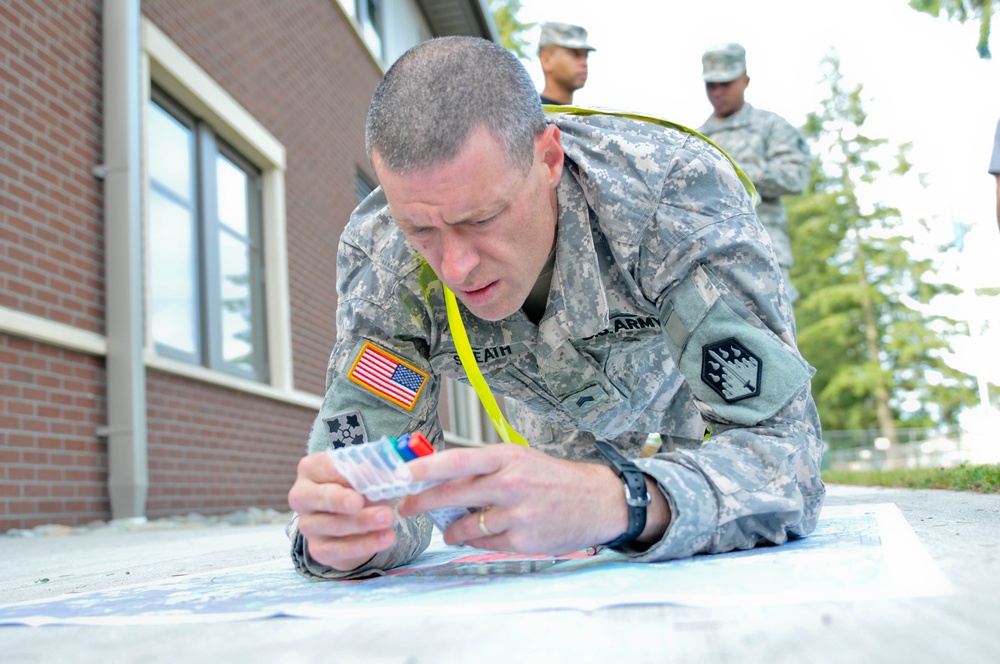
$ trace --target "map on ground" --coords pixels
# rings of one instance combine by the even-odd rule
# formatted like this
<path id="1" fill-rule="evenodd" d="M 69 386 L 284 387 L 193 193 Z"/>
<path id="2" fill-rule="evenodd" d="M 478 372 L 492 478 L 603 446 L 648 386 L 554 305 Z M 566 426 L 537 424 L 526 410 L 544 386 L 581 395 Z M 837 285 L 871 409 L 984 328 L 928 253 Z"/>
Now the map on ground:
<path id="1" fill-rule="evenodd" d="M 691 606 L 752 606 L 846 600 L 893 599 L 950 593 L 951 587 L 894 504 L 825 506 L 814 534 L 785 544 L 659 563 L 630 563 L 620 554 L 606 549 L 594 556 L 581 553 L 558 557 L 513 555 L 445 545 L 436 531 L 430 548 L 412 564 L 378 577 L 349 581 L 309 581 L 296 573 L 287 559 L 135 585 L 0 606 L 0 625 L 90 624 L 95 625 L 154 624 L 241 620 L 286 616 L 324 618 L 459 615 L 562 609 L 589 611 L 611 606 L 638 604 L 669 604 Z"/>

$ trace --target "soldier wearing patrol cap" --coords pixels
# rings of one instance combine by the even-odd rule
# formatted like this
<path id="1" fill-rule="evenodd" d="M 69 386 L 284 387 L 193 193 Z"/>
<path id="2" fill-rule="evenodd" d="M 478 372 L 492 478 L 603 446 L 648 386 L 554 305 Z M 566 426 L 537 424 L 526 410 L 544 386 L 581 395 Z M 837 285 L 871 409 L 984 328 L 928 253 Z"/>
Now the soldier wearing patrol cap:
<path id="1" fill-rule="evenodd" d="M 996 181 L 997 222 L 1000 228 L 1000 121 L 998 121 L 995 132 L 994 144 L 990 162 L 988 172 L 994 176 Z"/>
<path id="2" fill-rule="evenodd" d="M 545 78 L 545 86 L 540 96 L 543 104 L 573 104 L 573 93 L 585 85 L 588 73 L 588 57 L 591 51 L 596 50 L 588 42 L 588 33 L 583 27 L 557 22 L 542 23 L 538 49 L 538 54 Z"/>
<path id="3" fill-rule="evenodd" d="M 482 508 L 448 525 L 443 540 L 493 551 L 559 555 L 602 543 L 639 563 L 748 548 L 807 535 L 815 528 L 822 502 L 820 423 L 808 385 L 813 371 L 796 350 L 792 312 L 773 251 L 754 212 L 748 184 L 725 155 L 694 134 L 667 123 L 609 114 L 543 113 L 533 81 L 514 54 L 491 42 L 469 36 L 432 39 L 409 50 L 388 70 L 372 96 L 365 141 L 381 185 L 359 205 L 340 238 L 336 270 L 337 339 L 327 367 L 327 389 L 288 500 L 298 519 L 289 527 L 296 570 L 315 579 L 374 575 L 414 560 L 429 544 L 433 524 L 426 512 L 446 508 Z M 366 501 L 337 470 L 325 450 L 420 431 L 439 448 L 444 442 L 439 410 L 443 379 L 469 380 L 480 377 L 492 393 L 515 398 L 558 428 L 591 431 L 599 440 L 448 449 L 407 463 L 413 480 L 436 485 L 392 504 Z M 660 433 L 662 450 L 650 458 L 638 458 L 639 444 L 620 440 L 623 432 Z M 453 90 L 463 90 L 462 104 L 455 104 Z"/>
<path id="4" fill-rule="evenodd" d="M 809 155 L 802 133 L 778 114 L 755 108 L 745 101 L 745 93 L 750 81 L 747 71 L 745 48 L 737 43 L 726 43 L 709 48 L 702 56 L 703 72 L 707 95 L 714 112 L 698 130 L 715 142 L 729 154 L 753 181 L 760 196 L 757 214 L 769 235 L 783 273 L 785 285 L 793 301 L 799 296 L 789 278 L 792 256 L 787 230 L 787 216 L 780 196 L 801 193 L 807 184 Z"/>

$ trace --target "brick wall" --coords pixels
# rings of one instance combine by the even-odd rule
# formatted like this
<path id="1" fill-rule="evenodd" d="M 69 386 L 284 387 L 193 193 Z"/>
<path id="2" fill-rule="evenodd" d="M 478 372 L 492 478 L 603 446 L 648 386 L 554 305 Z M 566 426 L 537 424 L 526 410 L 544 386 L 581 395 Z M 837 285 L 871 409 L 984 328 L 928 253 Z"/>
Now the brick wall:
<path id="1" fill-rule="evenodd" d="M 80 525 L 109 516 L 106 445 L 95 434 L 104 419 L 105 405 L 103 360 L 86 356 L 30 341 L 0 335 L 0 393 L 5 407 L 0 415 L 0 531 L 49 523 Z"/>
<path id="2" fill-rule="evenodd" d="M 256 506 L 287 510 L 287 493 L 295 478 L 296 463 L 306 450 L 306 440 L 313 413 L 300 408 L 242 394 L 178 377 L 150 371 L 147 382 L 148 461 L 150 486 L 147 504 L 147 517 L 152 518 L 194 512 L 205 514 L 227 513 L 240 506 Z"/>
<path id="3" fill-rule="evenodd" d="M 103 256 L 101 188 L 91 172 L 101 161 L 101 119 L 100 4 L 99 0 L 64 2 L 16 0 L 0 3 L 0 226 L 3 234 L 0 252 L 0 305 L 103 334 Z"/>
<path id="4" fill-rule="evenodd" d="M 0 5 L 0 305 L 92 332 L 103 333 L 104 308 L 101 186 L 91 171 L 101 160 L 100 1 L 62 2 L 14 0 Z M 105 418 L 103 360 L 29 341 L 0 335 L 0 530 L 57 522 L 75 525 L 108 517 L 106 449 L 95 433 Z"/>
<path id="5" fill-rule="evenodd" d="M 335 338 L 335 258 L 338 238 L 356 202 L 354 180 L 357 167 L 371 173 L 364 151 L 363 126 L 368 101 L 380 74 L 332 0 L 142 0 L 142 11 L 282 142 L 287 151 L 286 196 L 295 384 L 301 390 L 322 394 L 326 360 Z M 91 173 L 101 161 L 101 2 L 97 0 L 8 0 L 0 7 L 0 305 L 103 335 L 104 330 L 102 185 Z M 106 444 L 96 433 L 106 420 L 104 360 L 0 333 L 0 530 L 50 523 L 77 525 L 109 517 Z M 150 370 L 147 376 L 149 485 L 147 515 L 152 518 L 185 512 L 219 513 L 250 506 L 283 509 L 313 413 L 305 409 Z"/>

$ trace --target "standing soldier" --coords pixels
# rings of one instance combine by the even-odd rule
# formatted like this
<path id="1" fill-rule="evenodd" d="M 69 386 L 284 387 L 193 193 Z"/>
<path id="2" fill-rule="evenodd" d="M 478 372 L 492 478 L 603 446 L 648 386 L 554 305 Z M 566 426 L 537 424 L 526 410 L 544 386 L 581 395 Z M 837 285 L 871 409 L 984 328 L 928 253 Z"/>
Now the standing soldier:
<path id="1" fill-rule="evenodd" d="M 538 50 L 538 54 L 545 78 L 545 85 L 540 95 L 543 104 L 565 105 L 572 104 L 574 92 L 585 85 L 588 74 L 588 54 L 595 49 L 588 42 L 588 33 L 583 27 L 564 23 L 547 22 L 542 24 Z"/>
<path id="2" fill-rule="evenodd" d="M 809 156 L 802 133 L 778 114 L 755 108 L 745 101 L 745 91 L 751 81 L 747 74 L 745 49 L 738 43 L 727 43 L 707 49 L 702 58 L 703 72 L 707 96 L 713 107 L 713 115 L 697 130 L 717 144 L 730 155 L 752 180 L 761 199 L 755 211 L 769 235 L 781 268 L 790 298 L 794 301 L 799 295 L 789 279 L 789 269 L 793 262 L 787 231 L 787 216 L 780 196 L 801 193 L 807 184 Z"/>
<path id="3" fill-rule="evenodd" d="M 995 134 L 994 144 L 989 169 L 989 173 L 995 177 L 996 181 L 997 219 L 998 227 L 1000 227 L 1000 121 L 998 121 Z"/>

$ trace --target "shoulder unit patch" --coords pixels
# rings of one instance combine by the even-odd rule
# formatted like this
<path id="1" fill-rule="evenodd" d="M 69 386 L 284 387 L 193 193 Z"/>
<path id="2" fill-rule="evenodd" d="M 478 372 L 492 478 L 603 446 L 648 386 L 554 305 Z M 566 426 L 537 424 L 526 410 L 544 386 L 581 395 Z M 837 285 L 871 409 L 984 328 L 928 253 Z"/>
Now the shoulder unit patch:
<path id="1" fill-rule="evenodd" d="M 412 410 L 420 393 L 426 384 L 428 378 L 428 374 L 390 353 L 366 341 L 363 345 L 347 376 L 352 381 L 364 388 L 408 410 Z"/>
<path id="2" fill-rule="evenodd" d="M 702 349 L 702 364 L 701 377 L 703 382 L 709 386 L 727 403 L 733 403 L 741 400 L 759 396 L 761 392 L 761 378 L 763 361 L 733 337 L 724 340 L 704 345 Z"/>
<path id="3" fill-rule="evenodd" d="M 358 445 L 366 443 L 368 438 L 360 411 L 355 410 L 329 418 L 325 418 L 323 421 L 327 429 L 328 439 L 332 447 L 336 449 L 349 445 Z"/>

